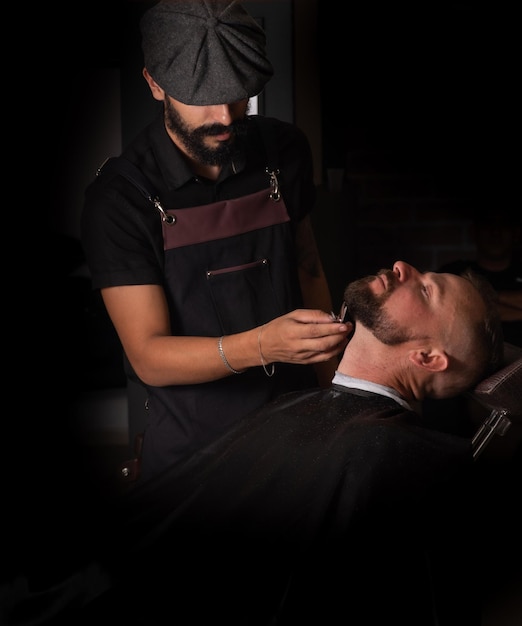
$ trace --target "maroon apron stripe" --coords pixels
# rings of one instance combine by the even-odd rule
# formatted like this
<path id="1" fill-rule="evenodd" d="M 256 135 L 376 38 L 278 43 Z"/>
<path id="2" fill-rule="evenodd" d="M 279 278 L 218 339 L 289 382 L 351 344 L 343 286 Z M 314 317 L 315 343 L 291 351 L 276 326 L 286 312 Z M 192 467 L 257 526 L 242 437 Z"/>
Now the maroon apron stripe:
<path id="1" fill-rule="evenodd" d="M 231 237 L 274 225 L 290 221 L 283 199 L 276 202 L 269 198 L 272 189 L 266 189 L 240 198 L 213 203 L 208 205 L 179 209 L 167 209 L 166 213 L 176 218 L 170 225 L 163 222 L 164 250 Z"/>

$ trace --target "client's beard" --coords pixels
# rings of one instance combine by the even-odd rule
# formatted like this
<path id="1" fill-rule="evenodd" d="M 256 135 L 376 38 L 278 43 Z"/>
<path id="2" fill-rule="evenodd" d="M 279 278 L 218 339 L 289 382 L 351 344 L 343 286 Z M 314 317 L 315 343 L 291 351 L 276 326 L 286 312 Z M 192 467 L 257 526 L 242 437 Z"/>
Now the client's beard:
<path id="1" fill-rule="evenodd" d="M 368 286 L 375 279 L 374 275 L 365 277 L 352 282 L 346 288 L 344 294 L 344 300 L 347 306 L 347 315 L 355 324 L 360 323 L 371 331 L 378 340 L 387 345 L 395 345 L 403 343 L 413 338 L 407 328 L 402 328 L 393 320 L 387 314 L 383 307 L 389 297 L 396 287 L 396 275 L 390 270 L 379 270 L 378 275 L 385 275 L 387 279 L 387 288 L 385 292 L 379 295 L 375 295 Z"/>

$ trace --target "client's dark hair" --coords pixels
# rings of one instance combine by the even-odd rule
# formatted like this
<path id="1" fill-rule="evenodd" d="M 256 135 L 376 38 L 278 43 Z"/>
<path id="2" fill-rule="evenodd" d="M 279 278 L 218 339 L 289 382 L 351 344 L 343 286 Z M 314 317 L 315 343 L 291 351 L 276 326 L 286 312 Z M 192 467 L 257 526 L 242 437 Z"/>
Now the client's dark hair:
<path id="1" fill-rule="evenodd" d="M 483 300 L 486 308 L 486 315 L 481 321 L 475 324 L 473 330 L 478 348 L 478 353 L 473 355 L 478 367 L 478 373 L 477 382 L 495 372 L 503 365 L 504 357 L 504 338 L 500 314 L 498 306 L 498 295 L 487 278 L 468 268 L 460 274 L 477 289 Z"/>

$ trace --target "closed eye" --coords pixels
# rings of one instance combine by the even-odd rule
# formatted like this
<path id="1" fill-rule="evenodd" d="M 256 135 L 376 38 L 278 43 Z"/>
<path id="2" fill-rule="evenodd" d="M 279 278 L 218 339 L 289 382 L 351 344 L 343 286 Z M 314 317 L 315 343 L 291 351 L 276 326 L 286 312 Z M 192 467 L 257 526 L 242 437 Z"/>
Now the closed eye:
<path id="1" fill-rule="evenodd" d="M 422 285 L 422 289 L 424 297 L 435 303 L 439 302 L 444 292 L 444 286 L 443 282 L 441 278 L 441 274 L 431 272 L 426 274 L 426 282 Z"/>

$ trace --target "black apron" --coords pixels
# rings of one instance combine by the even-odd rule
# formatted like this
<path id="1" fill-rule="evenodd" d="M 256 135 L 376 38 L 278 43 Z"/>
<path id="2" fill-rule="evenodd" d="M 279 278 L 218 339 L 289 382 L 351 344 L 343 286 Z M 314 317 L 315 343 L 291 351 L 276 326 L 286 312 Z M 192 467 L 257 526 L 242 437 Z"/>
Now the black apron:
<path id="1" fill-rule="evenodd" d="M 270 132 L 265 132 L 266 164 L 264 172 L 257 172 L 255 176 L 266 176 L 266 187 L 242 197 L 214 202 L 203 206 L 173 206 L 172 197 L 158 198 L 144 177 L 124 160 L 120 172 L 135 184 L 154 205 L 161 220 L 164 245 L 164 286 L 169 308 L 172 334 L 176 336 L 209 336 L 216 337 L 247 331 L 302 306 L 294 244 L 294 229 L 279 186 L 275 144 Z M 212 441 L 236 421 L 283 392 L 316 386 L 317 382 L 312 366 L 278 364 L 273 377 L 267 376 L 260 362 L 259 367 L 254 367 L 241 374 L 206 383 L 163 387 L 147 387 L 148 423 L 143 444 L 142 478 L 149 475 Z M 122 162 L 121 157 L 109 160 L 115 165 Z"/>

